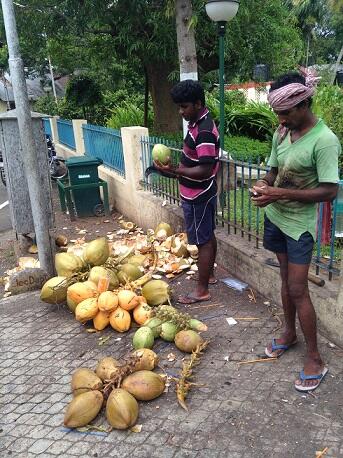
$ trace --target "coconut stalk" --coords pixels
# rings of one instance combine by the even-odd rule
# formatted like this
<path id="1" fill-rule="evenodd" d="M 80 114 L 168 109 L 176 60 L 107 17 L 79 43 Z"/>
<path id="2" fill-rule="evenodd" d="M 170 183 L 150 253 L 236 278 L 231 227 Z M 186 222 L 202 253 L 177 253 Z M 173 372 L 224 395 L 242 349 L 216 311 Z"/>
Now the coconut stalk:
<path id="1" fill-rule="evenodd" d="M 192 353 L 190 359 L 184 360 L 183 365 L 181 371 L 180 377 L 175 379 L 176 383 L 176 391 L 178 402 L 182 408 L 188 411 L 188 408 L 185 401 L 188 393 L 192 386 L 203 386 L 202 384 L 198 384 L 191 381 L 192 378 L 194 377 L 193 372 L 194 367 L 200 363 L 200 358 L 208 345 L 210 341 L 204 341 L 196 347 L 196 348 Z"/>
<path id="2" fill-rule="evenodd" d="M 204 331 L 208 329 L 206 325 L 200 321 L 192 318 L 189 314 L 180 312 L 172 306 L 165 305 L 161 305 L 152 311 L 152 316 L 157 318 L 164 322 L 172 322 L 177 326 L 179 330 L 185 330 L 192 329 L 199 332 Z"/>
<path id="3" fill-rule="evenodd" d="M 118 367 L 118 369 L 113 377 L 109 380 L 105 382 L 102 391 L 105 401 L 108 398 L 113 389 L 119 388 L 124 378 L 134 372 L 137 364 L 141 358 L 141 356 L 133 355 L 129 355 L 126 363 Z"/>
<path id="4" fill-rule="evenodd" d="M 87 280 L 89 275 L 90 270 L 86 272 L 79 272 L 72 275 L 66 278 L 66 279 L 62 281 L 53 288 L 51 289 L 56 290 L 59 288 L 63 287 L 67 288 L 77 282 L 83 282 Z"/>

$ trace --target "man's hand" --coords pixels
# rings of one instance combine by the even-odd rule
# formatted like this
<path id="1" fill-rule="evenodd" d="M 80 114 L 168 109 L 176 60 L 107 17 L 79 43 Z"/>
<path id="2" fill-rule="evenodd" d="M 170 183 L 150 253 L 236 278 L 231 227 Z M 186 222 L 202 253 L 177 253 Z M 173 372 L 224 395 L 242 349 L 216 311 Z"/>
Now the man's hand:
<path id="1" fill-rule="evenodd" d="M 167 174 L 172 178 L 176 178 L 178 176 L 176 172 L 176 167 L 171 164 L 172 163 L 164 164 L 163 164 L 158 161 L 153 161 L 155 168 Z"/>
<path id="2" fill-rule="evenodd" d="M 278 188 L 270 187 L 264 182 L 258 181 L 252 189 L 252 194 L 256 193 L 256 196 L 253 196 L 251 199 L 254 204 L 259 207 L 264 207 L 268 205 L 273 202 L 277 201 L 280 197 L 280 192 Z"/>

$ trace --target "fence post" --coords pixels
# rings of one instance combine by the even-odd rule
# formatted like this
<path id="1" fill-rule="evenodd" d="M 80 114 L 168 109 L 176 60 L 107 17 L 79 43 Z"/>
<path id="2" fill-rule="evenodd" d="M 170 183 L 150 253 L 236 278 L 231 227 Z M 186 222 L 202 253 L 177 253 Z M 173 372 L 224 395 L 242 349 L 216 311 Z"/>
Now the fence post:
<path id="1" fill-rule="evenodd" d="M 50 122 L 52 134 L 52 139 L 55 144 L 58 144 L 59 142 L 59 138 L 57 124 L 57 120 L 61 117 L 57 116 L 54 116 L 50 118 Z"/>
<path id="2" fill-rule="evenodd" d="M 141 147 L 141 137 L 149 135 L 148 128 L 136 126 L 126 127 L 121 128 L 121 133 L 123 149 L 123 153 L 125 166 L 125 177 L 132 191 L 132 198 L 134 196 L 135 191 L 143 189 L 140 183 L 142 176 Z"/>
<path id="3" fill-rule="evenodd" d="M 85 153 L 85 146 L 83 132 L 82 126 L 83 124 L 87 124 L 87 120 L 81 119 L 73 119 L 72 122 L 73 129 L 75 142 L 75 147 L 76 153 L 80 155 L 84 155 Z"/>

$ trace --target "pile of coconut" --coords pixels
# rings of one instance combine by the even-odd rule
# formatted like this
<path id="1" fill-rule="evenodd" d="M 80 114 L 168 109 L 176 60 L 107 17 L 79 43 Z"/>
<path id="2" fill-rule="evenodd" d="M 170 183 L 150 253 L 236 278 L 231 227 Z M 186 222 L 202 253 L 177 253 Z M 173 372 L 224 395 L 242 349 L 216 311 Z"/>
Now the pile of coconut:
<path id="1" fill-rule="evenodd" d="M 90 242 L 69 247 L 67 252 L 57 253 L 55 257 L 55 267 L 58 275 L 48 280 L 41 289 L 41 300 L 51 304 L 58 304 L 66 302 L 70 310 L 81 323 L 92 321 L 95 330 L 100 331 L 109 326 L 119 332 L 127 332 L 134 320 L 140 326 L 153 317 L 153 308 L 163 304 L 170 304 L 170 289 L 168 283 L 162 280 L 160 274 L 173 275 L 181 273 L 186 269 L 196 270 L 197 249 L 187 244 L 186 234 L 173 235 L 170 226 L 164 223 L 159 224 L 154 231 L 149 230 L 144 235 L 140 230 L 133 234 L 135 227 L 133 223 L 121 221 L 125 238 L 112 243 L 103 237 Z"/>

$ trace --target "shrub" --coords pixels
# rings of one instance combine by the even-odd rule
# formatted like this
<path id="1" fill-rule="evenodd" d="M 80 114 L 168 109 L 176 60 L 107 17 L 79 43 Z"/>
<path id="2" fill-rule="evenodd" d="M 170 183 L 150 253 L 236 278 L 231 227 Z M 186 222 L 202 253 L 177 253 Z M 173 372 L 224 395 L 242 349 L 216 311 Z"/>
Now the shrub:
<path id="1" fill-rule="evenodd" d="M 332 129 L 343 145 L 343 89 L 338 86 L 332 85 L 325 85 L 318 88 L 314 101 L 313 110 L 318 116 L 322 117 L 328 126 Z"/>
<path id="2" fill-rule="evenodd" d="M 237 135 L 246 136 L 258 140 L 267 141 L 271 140 L 274 132 L 278 125 L 278 121 L 277 117 L 267 104 L 249 101 L 245 106 L 233 108 L 231 112 L 226 115 L 227 127 L 228 132 L 232 135 Z"/>
<path id="3" fill-rule="evenodd" d="M 259 157 L 261 162 L 266 162 L 269 156 L 271 148 L 271 142 L 263 142 L 246 137 L 242 136 L 225 136 L 224 141 L 224 149 L 230 154 L 233 159 L 248 161 L 250 160 L 252 163 L 256 163 Z"/>
<path id="4" fill-rule="evenodd" d="M 133 126 L 144 126 L 144 109 L 139 106 L 129 102 L 123 102 L 118 106 L 111 110 L 112 114 L 107 122 L 107 127 L 118 129 L 122 127 Z M 150 109 L 148 119 L 148 128 L 152 125 L 153 120 L 151 111 Z"/>

